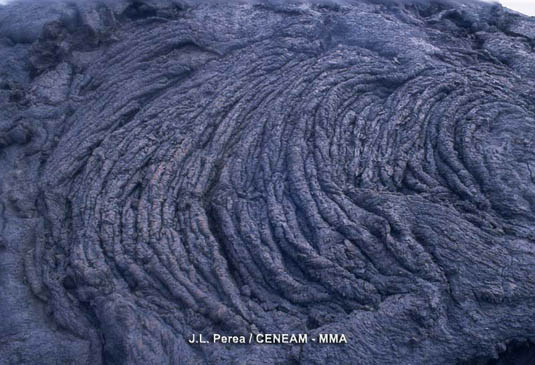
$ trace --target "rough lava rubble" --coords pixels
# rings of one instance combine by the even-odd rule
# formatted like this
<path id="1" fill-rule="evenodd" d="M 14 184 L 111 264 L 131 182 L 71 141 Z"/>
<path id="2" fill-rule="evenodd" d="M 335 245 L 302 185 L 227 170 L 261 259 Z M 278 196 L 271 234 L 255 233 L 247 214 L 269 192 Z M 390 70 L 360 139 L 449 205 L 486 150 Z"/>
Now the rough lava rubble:
<path id="1" fill-rule="evenodd" d="M 496 358 L 513 345 L 535 342 L 535 20 L 488 3 L 435 1 L 255 2 L 112 1 L 49 2 L 18 2 L 0 8 L 0 328 L 0 362 L 10 364 L 451 364 Z M 247 334 L 256 333 L 345 333 L 348 345 L 189 345 L 185 339 L 195 333 Z"/>

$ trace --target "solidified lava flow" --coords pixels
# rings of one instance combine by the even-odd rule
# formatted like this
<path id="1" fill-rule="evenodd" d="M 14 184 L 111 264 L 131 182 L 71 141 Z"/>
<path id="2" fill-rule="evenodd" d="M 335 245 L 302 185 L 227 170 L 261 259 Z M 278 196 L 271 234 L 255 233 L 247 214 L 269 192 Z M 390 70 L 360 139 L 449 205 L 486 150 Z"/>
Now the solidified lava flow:
<path id="1" fill-rule="evenodd" d="M 535 20 L 489 3 L 462 1 L 189 2 L 168 0 L 47 2 L 18 2 L 0 7 L 0 283 L 2 290 L 0 308 L 6 317 L 0 325 L 0 353 L 7 364 L 411 364 L 508 363 L 499 356 L 528 359 L 535 333 Z M 188 339 L 201 333 L 209 341 L 214 333 L 247 337 L 251 334 L 308 334 L 308 344 L 190 344 Z M 321 334 L 345 334 L 348 344 L 321 344 L 311 341 Z"/>

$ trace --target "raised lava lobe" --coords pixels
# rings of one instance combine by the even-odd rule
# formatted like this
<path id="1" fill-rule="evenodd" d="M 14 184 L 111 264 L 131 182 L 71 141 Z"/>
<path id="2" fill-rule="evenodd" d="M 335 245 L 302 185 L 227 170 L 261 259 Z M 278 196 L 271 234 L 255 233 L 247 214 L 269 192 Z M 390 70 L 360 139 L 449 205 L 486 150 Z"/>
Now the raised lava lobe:
<path id="1" fill-rule="evenodd" d="M 49 0 L 41 3 L 22 2 L 0 7 L 0 231 L 1 297 L 0 352 L 7 363 L 146 364 L 405 364 L 507 363 L 508 359 L 533 359 L 535 320 L 535 21 L 495 4 L 445 1 L 243 2 L 116 1 L 67 3 Z M 349 340 L 347 345 L 258 345 L 188 344 L 191 335 L 260 333 L 344 333 Z"/>

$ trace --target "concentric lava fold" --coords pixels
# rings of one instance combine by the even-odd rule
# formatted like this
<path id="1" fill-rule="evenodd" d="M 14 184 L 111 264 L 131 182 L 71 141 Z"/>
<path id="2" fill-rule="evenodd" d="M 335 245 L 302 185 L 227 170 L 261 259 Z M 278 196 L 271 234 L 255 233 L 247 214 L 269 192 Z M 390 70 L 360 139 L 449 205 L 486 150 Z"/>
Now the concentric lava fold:
<path id="1" fill-rule="evenodd" d="M 4 146 L 15 146 L 39 163 L 29 165 L 35 180 L 34 196 L 35 241 L 26 258 L 27 278 L 35 294 L 44 300 L 59 328 L 87 343 L 86 363 L 165 364 L 233 363 L 374 364 L 445 364 L 495 354 L 506 340 L 534 340 L 535 326 L 535 98 L 533 21 L 489 4 L 351 2 L 335 5 L 314 3 L 270 4 L 245 3 L 188 5 L 160 0 L 84 9 L 74 25 L 63 18 L 49 24 L 28 51 L 32 72 L 22 101 L 9 99 L 29 121 L 28 143 L 7 127 L 1 136 Z M 345 333 L 348 345 L 190 345 L 186 339 L 195 333 L 239 335 L 253 333 Z"/>

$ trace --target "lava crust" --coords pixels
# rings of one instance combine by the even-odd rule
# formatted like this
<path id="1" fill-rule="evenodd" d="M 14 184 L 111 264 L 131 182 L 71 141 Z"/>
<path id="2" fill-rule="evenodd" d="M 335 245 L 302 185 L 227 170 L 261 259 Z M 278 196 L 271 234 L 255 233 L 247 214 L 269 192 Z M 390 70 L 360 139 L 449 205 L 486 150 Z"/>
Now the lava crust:
<path id="1" fill-rule="evenodd" d="M 146 1 L 16 4 L 0 7 L 0 53 L 0 146 L 1 150 L 0 253 L 3 298 L 0 307 L 10 317 L 0 327 L 0 351 L 10 363 L 142 364 L 449 364 L 480 358 L 497 358 L 510 342 L 535 342 L 535 30 L 535 21 L 492 4 L 473 2 L 270 2 L 189 2 Z M 347 335 L 348 344 L 238 345 L 187 343 L 192 334 L 212 334 L 245 335 L 252 333 L 335 333 Z M 20 15 L 26 8 L 49 11 L 37 20 Z"/>

